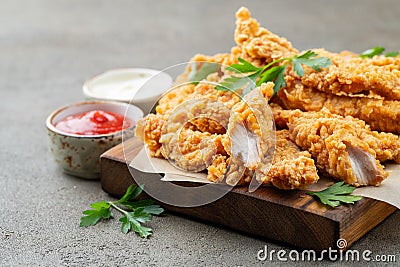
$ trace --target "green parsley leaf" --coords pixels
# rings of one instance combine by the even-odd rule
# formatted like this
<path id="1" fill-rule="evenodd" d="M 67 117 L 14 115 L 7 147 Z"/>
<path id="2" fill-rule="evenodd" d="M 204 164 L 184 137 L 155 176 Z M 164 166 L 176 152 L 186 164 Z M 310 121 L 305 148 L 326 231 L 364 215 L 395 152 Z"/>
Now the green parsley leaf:
<path id="1" fill-rule="evenodd" d="M 256 67 L 242 58 L 238 58 L 239 64 L 234 64 L 226 68 L 226 70 L 241 74 L 252 73 L 248 75 L 239 77 L 237 76 L 232 76 L 227 78 L 214 88 L 217 90 L 234 92 L 241 89 L 242 89 L 242 97 L 257 86 L 267 82 L 272 81 L 275 83 L 274 88 L 274 94 L 276 94 L 281 87 L 286 87 L 286 83 L 284 77 L 287 66 L 292 62 L 294 70 L 301 78 L 304 74 L 304 70 L 302 65 L 306 65 L 318 71 L 332 64 L 330 59 L 326 57 L 318 57 L 318 54 L 309 50 L 302 54 L 294 56 L 290 58 L 282 58 L 274 61 L 263 67 Z M 286 61 L 286 63 L 279 65 L 276 64 Z"/>
<path id="2" fill-rule="evenodd" d="M 274 94 L 276 94 L 280 89 L 281 87 L 286 88 L 286 83 L 284 77 L 285 72 L 286 70 L 286 66 L 285 66 L 278 75 L 275 81 L 274 90 Z"/>
<path id="3" fill-rule="evenodd" d="M 243 96 L 256 87 L 256 80 L 259 76 L 260 70 L 253 74 L 246 76 L 242 77 L 232 76 L 225 79 L 225 80 L 215 87 L 216 90 L 227 91 L 235 92 L 236 91 L 243 88 L 242 96 Z"/>
<path id="4" fill-rule="evenodd" d="M 300 64 L 302 64 L 310 67 L 317 71 L 321 71 L 321 68 L 325 68 L 331 65 L 332 63 L 330 59 L 326 57 L 318 57 L 318 54 L 309 50 L 309 51 L 306 52 L 299 56 L 295 56 L 291 59 L 294 65 L 294 69 L 297 74 L 301 77 L 304 75 L 304 71 Z"/>
<path id="5" fill-rule="evenodd" d="M 134 201 L 135 202 L 130 201 L 128 202 L 124 202 L 124 206 L 128 209 L 133 210 L 140 207 L 152 206 L 152 204 L 156 203 L 153 200 L 147 199 L 146 200 Z M 157 204 L 156 206 L 158 206 Z"/>
<path id="6" fill-rule="evenodd" d="M 142 223 L 145 223 L 151 220 L 152 218 L 151 214 L 147 212 L 144 211 L 144 207 L 141 207 L 136 209 L 132 212 L 129 213 L 132 214 L 133 218 L 134 218 L 138 221 Z"/>
<path id="7" fill-rule="evenodd" d="M 142 192 L 143 191 L 143 187 L 142 185 L 136 186 L 133 185 L 129 186 L 126 192 L 121 199 L 116 202 L 122 205 L 127 202 L 130 202 L 137 198 Z"/>
<path id="8" fill-rule="evenodd" d="M 238 73 L 244 73 L 255 72 L 259 70 L 259 68 L 253 65 L 245 60 L 241 58 L 238 58 L 238 61 L 242 64 L 234 64 L 230 66 L 229 66 L 225 69 L 227 70 Z"/>
<path id="9" fill-rule="evenodd" d="M 385 57 L 397 57 L 399 54 L 399 52 L 389 52 L 385 54 Z"/>
<path id="10" fill-rule="evenodd" d="M 384 52 L 385 48 L 378 46 L 377 46 L 370 49 L 368 49 L 361 53 L 360 56 L 362 58 L 372 58 L 374 56 L 382 54 Z"/>
<path id="11" fill-rule="evenodd" d="M 111 205 L 107 203 L 104 201 L 99 201 L 101 202 L 92 203 L 90 206 L 94 209 L 92 210 L 87 210 L 83 211 L 84 216 L 81 219 L 80 226 L 82 227 L 86 227 L 96 225 L 100 219 L 109 219 L 112 215 L 110 208 Z"/>
<path id="12" fill-rule="evenodd" d="M 355 188 L 354 186 L 348 185 L 343 182 L 338 182 L 327 188 L 321 191 L 317 192 L 307 192 L 307 194 L 318 197 L 320 201 L 324 204 L 332 207 L 336 207 L 342 204 L 340 203 L 353 204 L 362 199 L 362 196 L 351 195 Z"/>
<path id="13" fill-rule="evenodd" d="M 360 54 L 360 57 L 363 58 L 372 58 L 373 56 L 380 55 L 385 51 L 385 48 L 377 46 L 378 47 L 376 47 L 369 49 L 366 50 Z M 399 52 L 395 51 L 391 52 L 387 52 L 385 55 L 385 57 L 397 57 L 399 54 Z"/>
<path id="14" fill-rule="evenodd" d="M 260 78 L 257 83 L 257 86 L 259 86 L 263 83 L 267 82 L 268 81 L 272 81 L 276 79 L 279 75 L 280 73 L 285 72 L 285 67 L 283 66 L 274 66 L 261 74 L 260 77 Z"/>
<path id="15" fill-rule="evenodd" d="M 141 238 L 146 238 L 152 234 L 152 229 L 150 228 L 145 227 L 140 224 L 140 222 L 144 222 L 143 221 L 142 217 L 134 212 L 125 213 L 127 214 L 118 220 L 122 222 L 121 228 L 121 232 L 125 234 L 132 230 L 139 234 Z"/>
<path id="16" fill-rule="evenodd" d="M 121 231 L 122 233 L 127 234 L 131 229 L 131 222 L 128 220 L 127 216 L 124 216 L 120 218 L 119 221 L 122 222 L 121 227 Z"/>
<path id="17" fill-rule="evenodd" d="M 304 71 L 303 67 L 302 67 L 300 62 L 296 60 L 294 60 L 293 63 L 293 68 L 294 70 L 297 74 L 298 75 L 301 77 L 304 75 Z"/>
<path id="18" fill-rule="evenodd" d="M 152 215 L 159 215 L 165 210 L 158 205 L 154 205 L 154 200 L 147 200 L 133 201 L 142 193 L 144 185 L 137 186 L 131 185 L 121 199 L 117 201 L 111 202 L 102 201 L 90 204 L 92 210 L 87 210 L 83 211 L 84 216 L 81 219 L 80 227 L 84 227 L 96 225 L 100 219 L 108 219 L 112 217 L 111 208 L 115 209 L 124 215 L 119 220 L 121 223 L 121 232 L 125 233 L 125 234 L 132 230 L 137 233 L 143 238 L 146 238 L 152 234 L 152 229 L 144 226 L 141 224 L 148 222 L 152 219 Z"/>
<path id="19" fill-rule="evenodd" d="M 102 201 L 90 204 L 90 205 L 94 210 L 98 210 L 99 211 L 104 209 L 108 209 L 110 208 L 110 204 L 106 202 L 103 199 Z"/>
<path id="20" fill-rule="evenodd" d="M 239 89 L 241 89 L 241 88 L 249 83 L 249 80 L 246 76 L 245 80 L 244 77 L 239 77 L 233 76 L 226 78 L 225 80 L 215 87 L 216 90 L 225 91 L 229 91 L 234 92 Z"/>
<path id="21" fill-rule="evenodd" d="M 214 73 L 218 71 L 220 67 L 218 63 L 208 62 L 193 62 L 191 67 L 191 71 L 188 76 L 189 81 L 197 84 L 199 82 L 206 78 L 209 74 Z"/>
<path id="22" fill-rule="evenodd" d="M 157 205 L 149 205 L 144 207 L 143 212 L 148 213 L 154 215 L 159 215 L 165 210 Z"/>
<path id="23" fill-rule="evenodd" d="M 145 227 L 139 224 L 130 224 L 132 225 L 132 229 L 137 233 L 138 233 L 140 237 L 144 238 L 148 238 L 152 233 L 152 229 L 147 227 Z"/>

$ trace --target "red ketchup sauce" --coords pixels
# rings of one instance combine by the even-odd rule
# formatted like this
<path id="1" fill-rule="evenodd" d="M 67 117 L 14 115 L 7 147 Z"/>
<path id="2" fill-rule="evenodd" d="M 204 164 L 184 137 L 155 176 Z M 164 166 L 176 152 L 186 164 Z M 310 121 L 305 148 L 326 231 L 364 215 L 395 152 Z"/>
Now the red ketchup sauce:
<path id="1" fill-rule="evenodd" d="M 80 135 L 98 135 L 107 134 L 123 130 L 133 126 L 134 122 L 126 117 L 124 121 L 124 115 L 116 114 L 111 112 L 99 110 L 90 111 L 69 116 L 55 124 L 56 129 L 64 132 L 69 133 Z"/>

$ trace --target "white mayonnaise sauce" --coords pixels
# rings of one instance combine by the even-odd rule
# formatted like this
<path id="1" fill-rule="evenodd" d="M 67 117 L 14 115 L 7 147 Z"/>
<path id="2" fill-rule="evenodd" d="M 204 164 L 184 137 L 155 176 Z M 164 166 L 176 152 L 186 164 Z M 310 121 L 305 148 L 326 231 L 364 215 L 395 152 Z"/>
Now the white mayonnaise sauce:
<path id="1" fill-rule="evenodd" d="M 146 99 L 154 99 L 154 97 L 160 95 L 170 87 L 172 83 L 172 79 L 168 74 L 154 70 L 148 69 L 133 68 L 131 69 L 118 69 L 109 71 L 99 75 L 85 82 L 83 90 L 85 95 L 90 98 L 109 100 L 114 100 L 128 102 L 133 100 L 133 102 L 140 101 L 146 101 Z"/>

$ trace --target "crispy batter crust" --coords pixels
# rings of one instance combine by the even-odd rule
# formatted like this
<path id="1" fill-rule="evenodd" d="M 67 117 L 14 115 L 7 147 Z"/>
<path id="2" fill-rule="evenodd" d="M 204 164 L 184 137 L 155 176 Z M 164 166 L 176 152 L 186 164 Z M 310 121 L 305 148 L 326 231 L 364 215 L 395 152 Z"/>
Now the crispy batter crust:
<path id="1" fill-rule="evenodd" d="M 309 185 L 316 183 L 319 179 L 314 161 L 311 156 L 307 151 L 301 151 L 299 147 L 289 139 L 289 130 L 281 130 L 276 132 L 276 147 L 272 166 L 264 180 L 263 184 L 271 184 L 280 189 L 292 189 L 305 188 Z"/>
<path id="2" fill-rule="evenodd" d="M 161 149 L 162 145 L 159 141 L 161 137 L 163 128 L 165 123 L 163 116 L 154 114 L 148 114 L 146 117 L 138 121 L 136 128 L 136 136 L 142 139 L 147 146 L 151 156 L 154 157 L 164 157 L 161 153 Z"/>
<path id="3" fill-rule="evenodd" d="M 215 84 L 232 75 L 225 67 L 238 62 L 237 58 L 242 58 L 257 66 L 263 66 L 281 57 L 290 57 L 300 53 L 286 40 L 261 27 L 246 8 L 240 8 L 236 14 L 235 46 L 229 54 L 218 54 L 213 56 L 197 55 L 190 60 L 199 66 L 204 62 L 214 62 L 222 65 L 220 70 L 197 84 L 189 83 L 188 77 L 194 64 L 189 64 L 184 73 L 179 76 L 175 82 L 173 89 L 164 95 L 156 108 L 157 115 L 151 114 L 138 122 L 136 133 L 146 144 L 152 156 L 169 158 L 180 163 L 181 167 L 197 171 L 197 166 L 206 166 L 209 180 L 214 182 L 229 181 L 227 174 L 230 170 L 231 179 L 237 184 L 250 183 L 253 174 L 265 184 L 284 189 L 302 188 L 317 181 L 318 177 L 313 156 L 320 171 L 354 185 L 379 184 L 387 175 L 379 161 L 393 160 L 400 164 L 400 151 L 399 137 L 389 133 L 380 133 L 371 131 L 364 121 L 374 130 L 400 134 L 400 88 L 400 57 L 390 58 L 379 56 L 369 59 L 361 59 L 358 54 L 349 52 L 333 53 L 320 49 L 313 50 L 320 55 L 329 57 L 333 64 L 319 72 L 304 66 L 305 74 L 301 79 L 289 66 L 285 75 L 287 88 L 282 88 L 273 100 L 287 109 L 298 109 L 315 112 L 288 111 L 275 104 L 271 105 L 276 125 L 281 129 L 290 129 L 276 132 L 276 150 L 271 164 L 259 164 L 244 166 L 238 158 L 232 156 L 230 135 L 233 129 L 237 129 L 240 121 L 245 128 L 261 140 L 256 150 L 260 153 L 268 148 L 269 140 L 262 140 L 265 124 L 257 122 L 256 114 L 263 114 L 262 106 L 250 110 L 248 104 L 236 93 L 215 90 Z M 226 124 L 206 117 L 186 117 L 196 111 L 187 111 L 175 114 L 176 107 L 185 102 L 194 99 L 205 99 L 214 100 L 235 111 L 236 122 L 230 125 L 231 131 L 226 132 Z M 357 180 L 364 171 L 361 167 L 359 157 L 373 165 L 372 172 L 375 176 Z M 267 102 L 273 96 L 273 83 L 267 83 L 258 88 Z M 355 117 L 343 118 L 338 115 Z M 174 134 L 183 126 L 180 133 Z M 227 118 L 227 114 L 222 114 L 223 118 Z M 171 116 L 175 117 L 170 124 Z"/>
<path id="4" fill-rule="evenodd" d="M 400 101 L 394 101 L 378 99 L 366 97 L 361 97 L 339 96 L 321 92 L 317 90 L 306 87 L 296 79 L 290 79 L 286 79 L 287 84 L 287 88 L 281 88 L 277 94 L 281 103 L 288 109 L 300 109 L 304 111 L 318 111 L 325 107 L 331 112 L 343 116 L 350 116 L 364 120 L 374 130 L 394 133 L 396 134 L 400 134 Z"/>
<path id="5" fill-rule="evenodd" d="M 245 101 L 240 102 L 233 107 L 228 127 L 228 134 L 232 137 L 223 141 L 224 146 L 231 156 L 230 172 L 226 175 L 227 183 L 233 185 L 240 180 L 240 176 L 244 171 L 243 166 L 255 174 L 257 180 L 261 183 L 274 186 L 281 189 L 289 189 L 304 188 L 318 181 L 319 177 L 313 160 L 308 152 L 302 151 L 293 142 L 289 140 L 289 132 L 286 130 L 276 132 L 276 143 L 272 142 L 271 138 L 272 134 L 270 131 L 275 129 L 271 124 L 272 118 L 270 114 L 266 112 L 265 100 L 259 98 L 269 97 L 268 90 L 264 90 L 263 95 L 258 94 L 254 91 L 245 96 Z M 240 155 L 235 155 L 233 145 L 238 146 L 239 144 L 232 144 L 232 140 L 242 140 L 234 135 L 250 136 L 250 140 L 252 132 L 261 143 L 255 148 L 249 148 L 245 145 L 250 141 L 245 142 L 240 150 L 253 149 L 258 150 L 258 157 L 252 160 L 253 153 L 248 153 L 245 158 L 249 160 L 244 162 Z M 272 145 L 276 145 L 271 164 L 268 160 L 268 151 Z M 267 87 L 272 88 L 273 84 L 268 82 Z M 243 133 L 247 127 L 250 133 Z M 241 138 L 246 141 L 247 138 Z M 265 161 L 264 156 L 267 157 Z M 244 128 L 240 124 L 246 127 Z"/>
<path id="6" fill-rule="evenodd" d="M 247 8 L 241 7 L 236 14 L 236 21 L 235 40 L 238 46 L 233 48 L 231 52 L 235 59 L 239 57 L 249 61 L 258 66 L 268 63 L 283 57 L 290 57 L 298 53 L 297 49 L 293 48 L 291 43 L 285 39 L 274 34 L 259 25 L 259 24 L 255 19 L 250 17 L 250 13 Z"/>
<path id="7" fill-rule="evenodd" d="M 214 182 L 222 182 L 227 169 L 228 163 L 228 156 L 220 155 L 222 154 L 218 154 L 213 157 L 212 163 L 207 169 L 208 172 L 207 177 L 208 180 Z"/>
<path id="8" fill-rule="evenodd" d="M 397 136 L 384 133 L 380 134 L 376 132 L 372 132 L 369 127 L 362 121 L 349 116 L 344 118 L 338 115 L 332 114 L 326 110 L 319 112 L 302 112 L 298 110 L 290 112 L 289 121 L 288 125 L 291 139 L 301 148 L 309 151 L 316 161 L 319 169 L 326 174 L 356 186 L 363 185 L 378 185 L 389 175 L 377 159 L 388 159 L 388 155 L 392 157 L 399 153 L 398 147 L 399 143 Z M 361 184 L 357 177 L 349 155 L 348 147 L 350 146 L 362 151 L 370 154 L 375 158 L 376 170 L 376 175 L 366 184 Z M 394 150 L 384 148 L 390 143 L 392 143 Z M 367 161 L 362 164 L 368 164 Z"/>
<path id="9" fill-rule="evenodd" d="M 400 58 L 389 58 L 382 56 L 376 56 L 372 58 L 362 58 L 357 54 L 351 54 L 346 52 L 337 54 L 326 51 L 322 49 L 316 49 L 313 51 L 322 56 L 326 56 L 330 58 L 333 64 L 330 66 L 321 70 L 320 72 L 316 71 L 311 68 L 306 68 L 305 74 L 300 81 L 307 87 L 318 89 L 319 91 L 336 94 L 350 93 L 348 94 L 362 93 L 369 94 L 373 93 L 383 97 L 387 100 L 400 100 Z"/>

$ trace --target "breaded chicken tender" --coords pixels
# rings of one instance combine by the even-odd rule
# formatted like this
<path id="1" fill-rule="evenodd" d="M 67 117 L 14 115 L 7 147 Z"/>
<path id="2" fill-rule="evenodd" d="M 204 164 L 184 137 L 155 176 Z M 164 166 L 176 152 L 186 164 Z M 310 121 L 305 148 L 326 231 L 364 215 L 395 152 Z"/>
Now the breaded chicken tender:
<path id="1" fill-rule="evenodd" d="M 223 144 L 225 149 L 231 156 L 231 166 L 226 175 L 226 182 L 230 185 L 235 185 L 240 179 L 243 172 L 246 168 L 252 171 L 256 172 L 256 177 L 266 175 L 270 167 L 270 154 L 273 153 L 274 144 L 275 128 L 273 124 L 273 119 L 263 92 L 264 91 L 268 96 L 274 85 L 273 83 L 267 83 L 263 90 L 255 89 L 244 96 L 243 100 L 234 106 L 230 115 L 227 133 L 228 137 Z"/>
<path id="2" fill-rule="evenodd" d="M 304 86 L 316 89 L 323 92 L 335 94 L 353 94 L 362 93 L 367 95 L 372 93 L 383 97 L 387 100 L 400 100 L 400 58 L 388 58 L 384 56 L 376 56 L 372 58 L 362 58 L 357 54 L 352 54 L 345 52 L 337 54 L 326 51 L 322 49 L 315 49 L 314 52 L 321 56 L 325 56 L 331 59 L 332 65 L 318 72 L 310 68 L 305 68 L 305 74 L 301 80 Z"/>
<path id="3" fill-rule="evenodd" d="M 176 166 L 182 169 L 190 171 L 201 171 L 211 164 L 212 158 L 215 154 L 224 153 L 221 142 L 221 137 L 217 133 L 226 130 L 230 114 L 230 110 L 220 102 L 213 100 L 202 98 L 200 99 L 194 99 L 187 101 L 176 107 L 173 111 L 167 118 L 163 126 L 159 142 L 162 146 L 161 152 L 163 156 Z"/>
<path id="4" fill-rule="evenodd" d="M 326 93 L 304 86 L 299 80 L 292 77 L 286 79 L 287 84 L 287 88 L 281 88 L 278 92 L 279 101 L 287 109 L 299 109 L 305 111 L 318 111 L 325 108 L 331 112 L 343 116 L 351 116 L 363 120 L 370 126 L 372 130 L 388 132 L 396 134 L 400 134 L 400 101 L 395 101 L 363 97 L 339 96 L 332 94 Z"/>
<path id="5" fill-rule="evenodd" d="M 162 96 L 156 108 L 156 114 L 150 114 L 137 122 L 136 135 L 144 141 L 152 157 L 166 158 L 176 167 L 192 172 L 207 171 L 207 179 L 215 183 L 224 182 L 230 185 L 249 184 L 249 191 L 261 184 L 274 186 L 281 189 L 303 189 L 319 180 L 317 169 L 323 174 L 356 186 L 379 185 L 388 175 L 381 163 L 387 161 L 400 162 L 400 57 L 389 58 L 382 56 L 363 58 L 358 54 L 347 51 L 333 53 L 320 48 L 311 50 L 321 56 L 328 57 L 333 64 L 318 71 L 304 65 L 304 74 L 301 78 L 294 72 L 292 64 L 287 65 L 284 76 L 286 87 L 280 88 L 275 97 L 273 82 L 264 83 L 242 96 L 243 87 L 235 91 L 216 90 L 216 86 L 226 79 L 239 74 L 226 67 L 238 63 L 239 57 L 260 68 L 276 60 L 301 54 L 288 40 L 273 33 L 259 25 L 246 8 L 240 8 L 236 14 L 235 47 L 228 53 L 209 56 L 198 54 L 193 57 L 183 73 L 178 76 L 171 89 Z M 192 82 L 190 77 L 203 66 L 204 62 L 218 63 L 220 68 L 200 81 Z M 271 112 L 266 104 L 271 101 Z M 277 65 L 288 63 L 281 60 Z M 274 122 L 279 130 L 275 132 Z"/>
<path id="6" fill-rule="evenodd" d="M 272 115 L 268 111 L 268 106 L 264 98 L 270 94 L 255 90 L 246 95 L 243 101 L 237 104 L 233 107 L 231 116 L 229 121 L 227 134 L 232 138 L 223 140 L 223 144 L 228 153 L 232 156 L 229 168 L 226 173 L 226 180 L 227 184 L 234 185 L 240 181 L 246 170 L 254 174 L 258 182 L 263 184 L 272 185 L 281 189 L 289 189 L 304 188 L 318 181 L 319 177 L 313 160 L 308 152 L 300 150 L 294 143 L 289 140 L 289 134 L 287 130 L 280 131 L 276 132 L 276 143 L 273 139 L 275 130 L 272 124 Z M 267 88 L 273 88 L 273 83 L 268 83 Z M 270 92 L 266 88 L 263 92 Z"/>
<path id="7" fill-rule="evenodd" d="M 223 152 L 223 147 L 221 141 L 221 135 L 207 133 L 194 130 L 190 127 L 184 127 L 177 135 L 173 135 L 167 144 L 168 145 L 163 146 L 162 152 L 164 157 L 168 159 L 175 166 L 184 170 L 196 172 L 204 170 L 212 163 L 214 155 Z M 165 143 L 164 136 L 162 136 L 159 143 Z"/>
<path id="8" fill-rule="evenodd" d="M 276 146 L 272 165 L 267 175 L 263 180 L 263 184 L 270 184 L 281 189 L 303 189 L 312 184 L 316 183 L 319 179 L 316 167 L 314 161 L 311 156 L 307 151 L 301 151 L 299 147 L 294 143 L 290 139 L 288 130 L 281 130 L 276 132 Z"/>
<path id="9" fill-rule="evenodd" d="M 335 114 L 331 114 L 327 109 L 324 109 L 318 113 L 319 112 L 303 112 L 299 113 L 299 110 L 285 110 L 278 106 L 279 105 L 274 105 L 273 112 L 275 121 L 280 121 L 282 128 L 287 128 L 289 124 L 289 119 L 293 117 L 295 112 L 298 117 L 300 113 L 302 117 L 313 118 L 318 117 L 314 114 L 320 114 L 319 116 L 323 116 L 328 117 L 334 119 L 342 120 L 344 122 L 342 123 L 351 122 L 352 127 L 353 126 L 363 130 L 358 130 L 359 134 L 358 137 L 362 139 L 367 142 L 369 147 L 373 149 L 376 155 L 376 157 L 380 162 L 393 161 L 396 163 L 400 163 L 400 137 L 397 135 L 389 133 L 373 131 L 370 128 L 364 121 L 348 116 L 344 118 L 341 116 Z"/>
<path id="10" fill-rule="evenodd" d="M 247 8 L 241 7 L 236 13 L 236 21 L 235 40 L 237 44 L 237 47 L 232 48 L 231 54 L 236 58 L 242 58 L 253 63 L 254 64 L 259 66 L 264 65 L 282 57 L 290 57 L 298 53 L 297 49 L 293 48 L 291 43 L 285 39 L 274 34 L 259 25 L 256 19 L 250 17 L 250 13 Z"/>
<path id="11" fill-rule="evenodd" d="M 326 174 L 344 182 L 355 186 L 378 185 L 388 176 L 379 160 L 393 160 L 398 161 L 400 152 L 399 147 L 400 144 L 398 136 L 385 133 L 379 133 L 371 131 L 369 126 L 362 121 L 349 116 L 345 117 L 333 114 L 325 109 L 319 112 L 301 112 L 300 110 L 290 111 L 288 126 L 291 140 L 303 149 L 308 150 L 316 161 L 319 170 Z"/>
<path id="12" fill-rule="evenodd" d="M 305 111 L 317 111 L 327 107 L 331 112 L 344 116 L 349 115 L 363 120 L 369 124 L 373 130 L 382 131 L 400 134 L 400 101 L 395 100 L 400 97 L 400 57 L 390 58 L 380 56 L 364 59 L 357 54 L 346 51 L 339 53 L 332 53 L 322 49 L 313 49 L 318 55 L 329 57 L 333 64 L 329 67 L 318 72 L 308 67 L 304 67 L 305 73 L 302 78 L 298 77 L 289 66 L 285 76 L 287 88 L 283 88 L 277 93 L 286 109 L 294 109 L 298 108 Z M 258 22 L 250 16 L 249 10 L 242 8 L 237 13 L 237 28 L 235 34 L 235 39 L 238 45 L 232 49 L 232 54 L 242 58 L 258 66 L 263 66 L 279 58 L 293 56 L 300 53 L 286 39 L 278 36 L 259 26 Z M 364 96 L 352 96 L 345 94 L 364 93 Z"/>
<path id="13" fill-rule="evenodd" d="M 162 145 L 159 141 L 161 137 L 163 128 L 165 123 L 165 121 L 162 115 L 149 114 L 142 119 L 140 119 L 137 123 L 135 131 L 135 135 L 138 137 L 146 144 L 151 156 L 154 157 L 164 157 L 161 153 L 161 149 Z"/>

